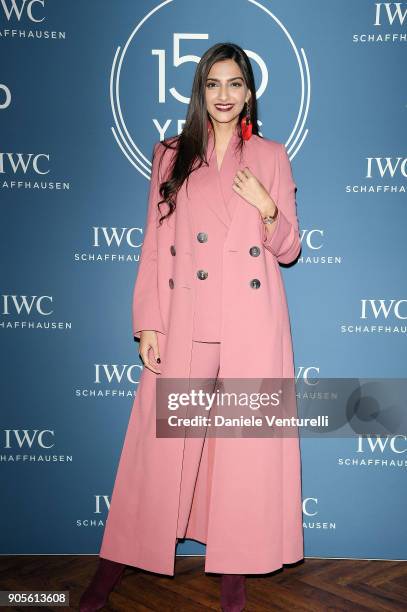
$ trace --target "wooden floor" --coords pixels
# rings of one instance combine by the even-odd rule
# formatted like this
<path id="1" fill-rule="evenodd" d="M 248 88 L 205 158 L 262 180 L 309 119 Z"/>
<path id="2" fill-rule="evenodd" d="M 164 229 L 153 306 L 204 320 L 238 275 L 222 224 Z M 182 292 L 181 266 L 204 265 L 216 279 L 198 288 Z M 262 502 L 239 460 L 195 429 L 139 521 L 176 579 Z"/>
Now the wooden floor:
<path id="1" fill-rule="evenodd" d="M 310 612 L 347 611 L 357 612 L 372 611 L 407 611 L 407 562 L 306 559 L 296 564 L 266 575 L 248 575 L 246 580 L 248 600 L 245 612 L 275 611 L 306 611 Z M 106 610 L 114 611 L 201 612 L 208 610 L 220 610 L 219 599 L 220 574 L 204 574 L 204 559 L 200 557 L 176 557 L 175 577 L 166 576 L 128 567 L 120 585 L 111 595 Z M 70 592 L 71 609 L 77 610 L 80 596 L 93 574 L 98 562 L 98 556 L 2 556 L 0 560 L 0 590 L 65 590 Z M 26 607 L 21 606 L 2 610 L 64 610 L 59 607 Z"/>

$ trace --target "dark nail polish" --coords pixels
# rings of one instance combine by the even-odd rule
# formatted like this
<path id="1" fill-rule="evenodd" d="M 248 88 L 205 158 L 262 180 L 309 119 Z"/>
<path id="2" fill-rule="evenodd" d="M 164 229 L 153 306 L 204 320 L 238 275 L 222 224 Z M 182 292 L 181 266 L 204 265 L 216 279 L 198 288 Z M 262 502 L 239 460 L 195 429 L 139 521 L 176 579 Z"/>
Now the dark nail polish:
<path id="1" fill-rule="evenodd" d="M 157 359 L 157 363 L 161 363 L 161 360 L 159 356 Z"/>

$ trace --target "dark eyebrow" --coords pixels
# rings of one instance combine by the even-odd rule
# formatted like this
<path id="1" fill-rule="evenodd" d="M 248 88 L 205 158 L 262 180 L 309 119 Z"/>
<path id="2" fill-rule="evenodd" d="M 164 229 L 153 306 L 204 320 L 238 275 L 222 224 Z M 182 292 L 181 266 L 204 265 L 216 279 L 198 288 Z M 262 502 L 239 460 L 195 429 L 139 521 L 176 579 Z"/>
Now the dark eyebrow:
<path id="1" fill-rule="evenodd" d="M 237 77 L 233 77 L 226 80 L 229 81 L 230 81 L 238 79 L 244 80 L 243 77 L 239 76 L 235 76 Z M 215 78 L 211 77 L 207 77 L 207 80 L 220 81 L 220 79 Z"/>

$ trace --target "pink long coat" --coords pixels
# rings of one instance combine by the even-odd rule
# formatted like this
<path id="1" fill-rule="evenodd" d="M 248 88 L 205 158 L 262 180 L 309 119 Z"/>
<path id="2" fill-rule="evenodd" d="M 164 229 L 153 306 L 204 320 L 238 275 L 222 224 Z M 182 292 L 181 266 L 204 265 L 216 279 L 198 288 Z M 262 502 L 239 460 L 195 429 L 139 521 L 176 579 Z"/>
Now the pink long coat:
<path id="1" fill-rule="evenodd" d="M 157 330 L 161 359 L 161 375 L 143 368 L 123 447 L 99 556 L 158 573 L 174 575 L 175 546 L 180 536 L 206 543 L 205 571 L 219 573 L 267 573 L 303 558 L 301 475 L 299 438 L 157 438 L 155 417 L 156 377 L 188 378 L 190 372 L 196 272 L 191 241 L 196 239 L 191 226 L 188 197 L 204 201 L 222 216 L 228 210 L 232 216 L 223 249 L 222 274 L 222 320 L 219 376 L 234 378 L 294 377 L 294 368 L 290 324 L 285 291 L 279 264 L 295 261 L 301 248 L 295 198 L 295 186 L 287 153 L 284 144 L 254 135 L 244 145 L 243 159 L 235 154 L 237 130 L 232 137 L 219 172 L 211 134 L 208 148 L 210 164 L 191 174 L 187 192 L 184 184 L 178 195 L 176 212 L 159 228 L 157 207 L 159 182 L 165 175 L 172 154 L 160 142 L 155 145 L 145 235 L 133 297 L 133 334 L 139 338 L 141 330 Z M 270 237 L 257 210 L 231 188 L 238 168 L 249 167 L 266 188 L 280 209 L 274 234 Z M 260 256 L 252 256 L 248 251 L 254 246 L 260 247 Z M 262 284 L 256 290 L 249 282 L 255 278 Z M 158 162 L 163 152 L 164 156 L 159 173 Z"/>

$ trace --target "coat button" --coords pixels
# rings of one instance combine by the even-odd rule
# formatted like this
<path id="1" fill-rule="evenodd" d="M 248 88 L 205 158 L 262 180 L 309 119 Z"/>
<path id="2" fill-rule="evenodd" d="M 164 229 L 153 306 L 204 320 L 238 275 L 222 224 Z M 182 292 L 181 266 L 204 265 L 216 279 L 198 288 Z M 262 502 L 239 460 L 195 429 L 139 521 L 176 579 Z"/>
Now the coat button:
<path id="1" fill-rule="evenodd" d="M 251 288 L 258 289 L 260 287 L 261 283 L 259 279 L 252 279 L 250 282 L 250 284 Z"/>
<path id="2" fill-rule="evenodd" d="M 197 273 L 197 277 L 201 280 L 205 280 L 208 276 L 208 272 L 204 270 L 198 270 Z"/>
<path id="3" fill-rule="evenodd" d="M 197 240 L 201 243 L 206 242 L 208 239 L 208 234 L 204 232 L 199 232 L 197 235 Z"/>
<path id="4" fill-rule="evenodd" d="M 171 245 L 170 248 L 171 255 L 175 256 L 176 252 L 176 249 L 174 245 Z"/>
<path id="5" fill-rule="evenodd" d="M 174 282 L 173 278 L 170 278 L 169 281 L 169 285 L 172 290 L 174 287 Z"/>
<path id="6" fill-rule="evenodd" d="M 257 246 L 252 246 L 249 251 L 250 255 L 256 257 L 260 255 L 260 248 Z"/>

